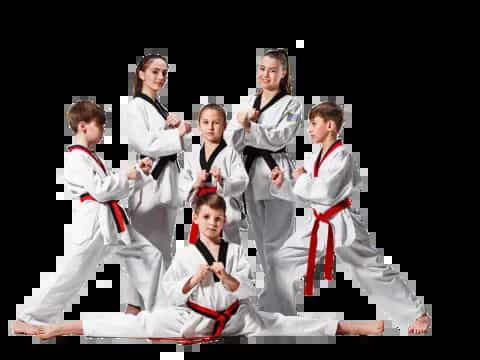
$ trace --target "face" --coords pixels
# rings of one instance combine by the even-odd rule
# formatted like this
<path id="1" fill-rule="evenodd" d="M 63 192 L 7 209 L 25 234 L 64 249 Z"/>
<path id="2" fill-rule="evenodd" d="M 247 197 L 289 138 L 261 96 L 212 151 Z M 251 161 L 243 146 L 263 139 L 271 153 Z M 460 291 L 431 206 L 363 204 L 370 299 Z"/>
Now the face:
<path id="1" fill-rule="evenodd" d="M 282 78 L 286 76 L 286 70 L 278 60 L 273 58 L 269 56 L 264 56 L 261 61 L 258 70 L 257 78 L 262 88 L 272 91 L 278 90 L 280 86 L 280 82 Z"/>
<path id="2" fill-rule="evenodd" d="M 157 58 L 148 63 L 145 71 L 140 71 L 139 74 L 140 79 L 143 81 L 143 89 L 147 88 L 156 93 L 163 88 L 167 80 L 168 74 L 168 66 L 164 60 Z"/>
<path id="3" fill-rule="evenodd" d="M 225 122 L 222 115 L 219 111 L 212 109 L 207 109 L 203 111 L 199 120 L 199 128 L 202 138 L 206 141 L 215 143 L 219 143 L 223 137 L 223 133 L 225 129 Z"/>
<path id="4" fill-rule="evenodd" d="M 312 142 L 317 144 L 319 143 L 323 143 L 331 131 L 335 130 L 335 126 L 334 122 L 330 120 L 325 122 L 323 118 L 319 116 L 315 116 L 309 123 L 308 133 L 311 138 Z"/>
<path id="5" fill-rule="evenodd" d="M 209 239 L 220 239 L 223 228 L 225 221 L 225 214 L 223 210 L 219 209 L 213 209 L 206 205 L 202 205 L 199 210 L 198 213 L 194 212 L 193 217 L 193 221 L 198 224 L 200 234 Z"/>
<path id="6" fill-rule="evenodd" d="M 93 120 L 88 123 L 81 121 L 78 126 L 78 131 L 84 135 L 87 142 L 90 145 L 98 144 L 102 141 L 105 127 L 105 125 L 103 125 L 94 120 Z"/>

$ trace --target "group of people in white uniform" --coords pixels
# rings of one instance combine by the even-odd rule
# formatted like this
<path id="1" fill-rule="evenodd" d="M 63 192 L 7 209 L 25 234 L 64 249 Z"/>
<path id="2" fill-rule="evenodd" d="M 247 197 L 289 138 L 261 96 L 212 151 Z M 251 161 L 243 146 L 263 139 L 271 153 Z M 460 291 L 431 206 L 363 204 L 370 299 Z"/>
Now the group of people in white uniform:
<path id="1" fill-rule="evenodd" d="M 184 167 L 178 167 L 177 155 L 185 149 L 185 138 L 191 131 L 191 125 L 170 113 L 156 97 L 167 81 L 168 65 L 166 58 L 160 55 L 145 56 L 137 67 L 134 82 L 134 97 L 123 113 L 130 147 L 139 155 L 137 163 L 114 174 L 92 148 L 104 138 L 105 114 L 100 107 L 90 101 L 81 101 L 72 105 L 66 116 L 75 137 L 75 144 L 69 147 L 65 168 L 65 182 L 73 196 L 73 251 L 64 268 L 58 270 L 54 283 L 42 290 L 35 303 L 24 310 L 13 324 L 13 333 L 39 336 L 43 339 L 72 334 L 89 336 L 200 339 L 214 339 L 229 335 L 261 336 L 378 335 L 384 332 L 384 320 L 360 322 L 339 321 L 328 316 L 312 318 L 298 316 L 296 310 L 296 284 L 303 279 L 305 296 L 313 296 L 319 267 L 324 280 L 331 280 L 335 259 L 357 280 L 368 295 L 405 334 L 425 334 L 431 326 L 431 318 L 421 302 L 392 267 L 381 262 L 359 215 L 351 210 L 351 194 L 360 184 L 359 169 L 339 136 L 343 123 L 343 109 L 335 103 L 325 102 L 313 107 L 309 113 L 308 133 L 313 143 L 322 145 L 319 154 L 295 169 L 288 158 L 286 146 L 293 142 L 303 119 L 303 104 L 291 94 L 288 56 L 284 49 L 272 49 L 261 58 L 257 74 L 261 89 L 246 100 L 228 124 L 223 106 L 208 103 L 199 110 L 197 122 L 202 141 L 201 149 L 184 153 Z M 128 275 L 126 286 L 127 305 L 125 313 L 106 313 L 94 319 L 62 323 L 63 310 L 75 297 L 86 280 L 95 273 L 97 265 L 111 252 L 116 253 Z M 264 286 L 255 305 L 251 301 L 257 294 L 248 260 L 248 242 L 241 239 L 240 226 L 246 219 L 254 237 L 258 259 L 264 274 Z M 174 254 L 176 214 L 183 204 L 194 209 L 188 245 Z M 296 206 L 299 202 L 312 211 L 311 221 L 305 226 L 295 228 Z M 118 201 L 128 198 L 128 214 Z"/>

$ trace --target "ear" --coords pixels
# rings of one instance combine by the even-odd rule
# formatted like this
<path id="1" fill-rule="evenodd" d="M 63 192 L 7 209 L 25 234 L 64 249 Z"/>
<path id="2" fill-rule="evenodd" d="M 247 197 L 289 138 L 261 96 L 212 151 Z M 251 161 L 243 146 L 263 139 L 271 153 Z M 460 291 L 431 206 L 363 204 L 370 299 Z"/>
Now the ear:
<path id="1" fill-rule="evenodd" d="M 195 224 L 198 224 L 198 215 L 194 212 L 193 211 L 192 219 Z"/>
<path id="2" fill-rule="evenodd" d="M 142 70 L 140 70 L 138 74 L 139 78 L 143 81 L 145 81 L 145 72 Z"/>
<path id="3" fill-rule="evenodd" d="M 86 127 L 86 123 L 84 121 L 80 121 L 78 124 L 78 130 L 80 131 L 84 131 Z"/>
<path id="4" fill-rule="evenodd" d="M 328 120 L 327 125 L 327 129 L 328 131 L 332 131 L 335 130 L 335 126 L 336 128 L 334 121 L 330 120 Z"/>

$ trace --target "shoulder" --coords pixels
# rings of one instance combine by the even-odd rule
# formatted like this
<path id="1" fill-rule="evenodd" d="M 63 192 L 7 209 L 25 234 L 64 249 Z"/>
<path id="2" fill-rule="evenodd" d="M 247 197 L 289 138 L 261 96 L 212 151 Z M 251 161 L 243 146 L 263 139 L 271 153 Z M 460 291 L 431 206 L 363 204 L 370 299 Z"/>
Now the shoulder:
<path id="1" fill-rule="evenodd" d="M 65 174 L 72 173 L 77 171 L 86 169 L 86 167 L 90 167 L 90 160 L 87 155 L 82 151 L 77 150 L 73 150 L 66 153 L 65 158 Z"/>
<path id="2" fill-rule="evenodd" d="M 131 112 L 135 112 L 144 111 L 150 106 L 152 105 L 143 99 L 139 97 L 134 97 L 127 105 L 127 109 Z"/>
<path id="3" fill-rule="evenodd" d="M 228 254 L 237 256 L 237 255 L 241 254 L 242 250 L 241 246 L 237 244 L 233 243 L 228 243 Z"/>
<path id="4" fill-rule="evenodd" d="M 350 149 L 349 148 L 349 147 L 344 144 L 343 145 L 338 147 L 338 148 L 333 151 L 332 156 L 333 157 L 344 159 L 347 158 L 351 158 L 352 154 Z"/>
<path id="5" fill-rule="evenodd" d="M 190 244 L 187 244 L 185 247 L 176 249 L 175 258 L 177 261 L 181 261 L 182 259 L 191 257 L 192 253 L 195 251 L 197 251 L 194 245 Z"/>
<path id="6" fill-rule="evenodd" d="M 335 169 L 339 167 L 343 167 L 350 168 L 353 163 L 353 159 L 352 154 L 350 150 L 347 146 L 343 145 L 334 150 L 329 156 L 329 162 L 325 161 L 328 168 Z"/>
<path id="7" fill-rule="evenodd" d="M 228 145 L 220 152 L 222 153 L 226 156 L 224 157 L 233 158 L 238 157 L 239 155 L 239 154 L 232 145 Z"/>
<path id="8" fill-rule="evenodd" d="M 283 100 L 284 100 L 286 105 L 288 108 L 289 109 L 295 110 L 299 109 L 303 107 L 303 102 L 297 97 L 290 95 L 286 95 Z"/>

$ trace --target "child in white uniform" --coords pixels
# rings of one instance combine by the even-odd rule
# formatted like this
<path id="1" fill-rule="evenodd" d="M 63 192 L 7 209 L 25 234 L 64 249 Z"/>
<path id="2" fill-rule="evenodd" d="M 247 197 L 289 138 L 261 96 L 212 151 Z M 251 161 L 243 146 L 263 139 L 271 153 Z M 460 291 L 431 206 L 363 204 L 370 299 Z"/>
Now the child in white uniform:
<path id="1" fill-rule="evenodd" d="M 276 310 L 287 315 L 295 314 L 295 301 L 294 282 L 305 274 L 305 296 L 313 295 L 314 275 L 315 267 L 321 255 L 325 255 L 324 276 L 326 280 L 332 279 L 334 256 L 340 261 L 368 293 L 372 300 L 396 321 L 403 331 L 413 333 L 426 333 L 430 318 L 426 314 L 424 305 L 408 288 L 397 272 L 392 267 L 378 262 L 379 252 L 371 245 L 368 234 L 359 215 L 350 209 L 352 191 L 359 185 L 360 177 L 351 154 L 337 137 L 343 122 L 343 111 L 337 104 L 326 102 L 314 107 L 309 115 L 310 122 L 309 133 L 313 143 L 322 144 L 322 149 L 314 161 L 296 169 L 293 174 L 296 183 L 284 179 L 281 171 L 275 169 L 272 191 L 287 199 L 302 201 L 313 208 L 313 216 L 308 228 L 299 230 L 290 238 L 275 258 L 276 262 L 273 269 L 272 284 L 277 293 Z"/>
<path id="2" fill-rule="evenodd" d="M 224 142 L 223 135 L 226 125 L 226 114 L 222 107 L 216 104 L 207 104 L 200 110 L 198 117 L 198 124 L 203 143 L 200 150 L 195 149 L 190 153 L 185 153 L 184 167 L 180 175 L 179 187 L 180 191 L 180 198 L 192 204 L 197 197 L 207 192 L 216 192 L 225 198 L 227 206 L 227 221 L 224 227 L 224 239 L 228 242 L 241 244 L 239 225 L 242 220 L 242 202 L 241 195 L 247 187 L 249 179 L 244 167 L 242 159 L 235 149 Z M 193 223 L 189 241 L 192 243 L 198 239 L 198 227 Z M 247 248 L 246 242 L 242 247 Z"/>
<path id="3" fill-rule="evenodd" d="M 256 336 L 317 336 L 343 334 L 358 334 L 373 335 L 383 333 L 383 322 L 352 323 L 333 320 L 323 320 L 284 316 L 280 314 L 259 312 L 249 303 L 248 298 L 255 294 L 255 288 L 249 278 L 249 267 L 247 259 L 238 245 L 222 241 L 221 235 L 225 219 L 226 202 L 217 194 L 210 193 L 198 198 L 194 218 L 199 227 L 200 238 L 196 243 L 178 251 L 164 278 L 165 289 L 173 306 L 152 312 L 143 311 L 136 316 L 120 313 L 107 313 L 95 319 L 42 327 L 39 330 L 41 338 L 70 334 L 104 337 L 184 337 L 189 338 L 203 336 L 210 338 L 239 335 Z"/>
<path id="4" fill-rule="evenodd" d="M 35 304 L 24 311 L 13 324 L 13 333 L 32 334 L 36 332 L 35 325 L 58 322 L 65 307 L 72 302 L 86 280 L 93 277 L 97 266 L 107 254 L 116 249 L 124 250 L 126 245 L 131 245 L 129 222 L 125 212 L 117 201 L 128 196 L 129 191 L 129 181 L 140 178 L 139 169 L 144 173 L 150 172 L 152 162 L 148 159 L 140 160 L 138 165 L 116 174 L 111 173 L 107 168 L 105 162 L 90 149 L 96 144 L 100 142 L 103 136 L 105 120 L 105 113 L 101 108 L 89 101 L 81 101 L 70 108 L 67 114 L 70 126 L 75 135 L 75 145 L 69 147 L 68 159 L 65 166 L 65 181 L 73 196 L 73 206 L 77 207 L 72 220 L 73 230 L 73 253 L 58 272 L 52 285 L 42 291 Z M 139 278 L 133 273 L 132 278 L 141 293 L 150 297 L 155 290 L 148 283 L 155 280 L 142 268 L 143 276 Z M 148 259 L 153 262 L 159 260 L 161 254 L 148 244 L 143 245 L 150 248 Z"/>

